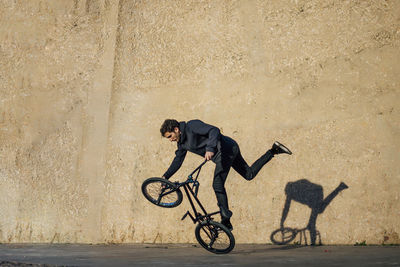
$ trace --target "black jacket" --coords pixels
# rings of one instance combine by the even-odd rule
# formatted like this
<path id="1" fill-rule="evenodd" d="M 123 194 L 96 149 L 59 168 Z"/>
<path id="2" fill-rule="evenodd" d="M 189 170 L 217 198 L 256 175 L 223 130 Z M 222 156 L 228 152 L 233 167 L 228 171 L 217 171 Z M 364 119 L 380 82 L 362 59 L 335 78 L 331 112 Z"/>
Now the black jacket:
<path id="1" fill-rule="evenodd" d="M 163 176 L 168 179 L 180 168 L 185 158 L 187 151 L 192 152 L 201 156 L 205 156 L 206 150 L 217 154 L 218 147 L 218 143 L 221 138 L 220 130 L 216 127 L 205 123 L 199 120 L 191 120 L 186 123 L 181 121 L 179 124 L 180 133 L 181 131 L 180 139 L 177 144 L 177 149 L 175 153 L 176 155 L 169 168 Z"/>

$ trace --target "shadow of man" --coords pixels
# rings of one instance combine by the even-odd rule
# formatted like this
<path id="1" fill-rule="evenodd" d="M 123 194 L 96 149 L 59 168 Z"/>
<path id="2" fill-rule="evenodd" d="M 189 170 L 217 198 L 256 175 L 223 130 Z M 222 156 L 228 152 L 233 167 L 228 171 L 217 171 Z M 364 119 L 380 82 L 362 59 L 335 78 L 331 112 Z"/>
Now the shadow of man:
<path id="1" fill-rule="evenodd" d="M 280 226 L 282 230 L 284 227 L 284 223 L 287 217 L 290 207 L 291 201 L 293 200 L 308 206 L 311 208 L 311 213 L 308 224 L 306 228 L 310 231 L 311 245 L 315 245 L 316 237 L 317 233 L 316 228 L 316 221 L 318 214 L 323 213 L 326 208 L 329 204 L 338 194 L 340 192 L 348 187 L 345 183 L 341 182 L 338 187 L 334 190 L 323 200 L 323 190 L 322 186 L 312 183 L 306 179 L 302 179 L 297 181 L 288 183 L 285 188 L 286 199 L 284 208 L 281 219 Z"/>

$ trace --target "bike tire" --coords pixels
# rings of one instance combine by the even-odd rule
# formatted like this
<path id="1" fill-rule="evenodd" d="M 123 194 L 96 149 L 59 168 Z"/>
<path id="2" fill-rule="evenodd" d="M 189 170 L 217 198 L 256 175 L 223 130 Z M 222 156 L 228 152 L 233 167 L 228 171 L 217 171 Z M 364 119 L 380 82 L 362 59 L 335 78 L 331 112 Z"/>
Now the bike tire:
<path id="1" fill-rule="evenodd" d="M 173 183 L 163 178 L 153 177 L 155 178 L 149 178 L 144 181 L 141 188 L 143 193 L 144 197 L 152 203 L 160 207 L 167 208 L 171 208 L 176 207 L 181 204 L 183 197 L 181 190 Z M 161 186 L 165 185 L 164 190 Z"/>
<path id="2" fill-rule="evenodd" d="M 229 229 L 220 223 L 213 221 L 205 221 L 198 224 L 195 230 L 195 235 L 197 240 L 201 246 L 210 252 L 217 254 L 225 254 L 231 252 L 235 245 L 235 239 L 233 235 Z"/>
<path id="3" fill-rule="evenodd" d="M 282 245 L 287 244 L 292 241 L 296 237 L 297 233 L 294 229 L 287 227 L 279 229 L 278 229 L 272 232 L 270 238 L 273 243 L 278 245 Z"/>

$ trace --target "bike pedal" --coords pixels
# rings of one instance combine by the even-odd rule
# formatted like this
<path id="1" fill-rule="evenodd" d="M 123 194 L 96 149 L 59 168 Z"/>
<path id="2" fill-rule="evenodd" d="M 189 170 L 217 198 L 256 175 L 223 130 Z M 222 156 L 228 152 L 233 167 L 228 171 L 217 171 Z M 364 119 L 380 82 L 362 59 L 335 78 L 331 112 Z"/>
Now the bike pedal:
<path id="1" fill-rule="evenodd" d="M 189 214 L 190 216 L 190 212 L 188 210 L 183 216 L 181 219 L 183 221 Z"/>
<path id="2" fill-rule="evenodd" d="M 193 223 L 196 223 L 197 221 L 188 210 L 184 215 L 181 220 L 183 220 L 189 215 L 190 218 L 192 219 Z"/>
<path id="3" fill-rule="evenodd" d="M 187 216 L 189 212 L 186 212 L 181 219 L 182 220 L 184 220 Z"/>

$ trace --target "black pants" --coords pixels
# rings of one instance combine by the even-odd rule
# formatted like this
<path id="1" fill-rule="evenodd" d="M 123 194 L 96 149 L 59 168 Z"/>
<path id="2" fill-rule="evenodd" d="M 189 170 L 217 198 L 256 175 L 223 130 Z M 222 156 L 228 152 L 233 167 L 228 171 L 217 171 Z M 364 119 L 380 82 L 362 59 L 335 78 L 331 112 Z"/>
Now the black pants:
<path id="1" fill-rule="evenodd" d="M 252 180 L 264 165 L 272 159 L 274 155 L 272 151 L 269 150 L 253 163 L 251 167 L 246 163 L 241 154 L 238 144 L 231 138 L 223 136 L 219 145 L 219 150 L 216 154 L 213 159 L 216 165 L 215 171 L 214 172 L 213 187 L 221 213 L 221 217 L 228 218 L 233 214 L 229 210 L 228 199 L 224 185 L 231 167 L 242 176 L 245 180 Z"/>

